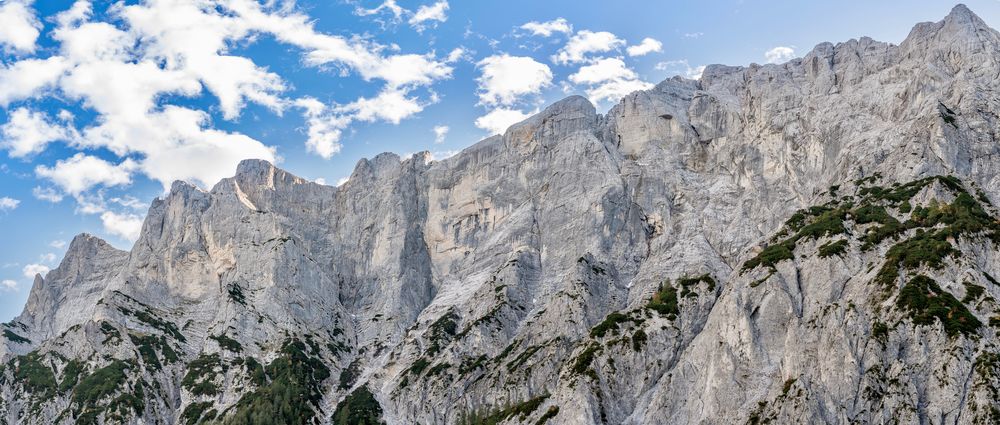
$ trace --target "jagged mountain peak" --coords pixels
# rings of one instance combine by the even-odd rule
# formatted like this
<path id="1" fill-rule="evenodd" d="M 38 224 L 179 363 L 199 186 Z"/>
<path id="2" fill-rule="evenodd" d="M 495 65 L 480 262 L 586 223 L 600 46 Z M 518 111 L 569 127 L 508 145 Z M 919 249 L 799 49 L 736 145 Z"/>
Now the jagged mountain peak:
<path id="1" fill-rule="evenodd" d="M 129 253 L 105 248 L 96 238 L 79 237 L 66 261 L 35 285 L 24 314 L 5 329 L 0 351 L 0 423 L 58 423 L 113 418 L 129 423 L 243 423 L 277 414 L 319 423 L 340 423 L 355 415 L 389 424 L 489 422 L 511 424 L 861 423 L 902 422 L 993 423 L 1000 419 L 1000 362 L 994 350 L 1000 325 L 1000 228 L 990 199 L 1000 199 L 998 118 L 1000 91 L 990 31 L 961 7 L 943 22 L 919 25 L 902 46 L 864 39 L 822 44 L 802 58 L 775 65 L 709 66 L 699 81 L 674 78 L 626 97 L 602 116 L 585 97 L 569 97 L 444 161 L 429 161 L 427 152 L 405 159 L 390 153 L 359 161 L 348 183 L 338 188 L 311 183 L 261 160 L 247 160 L 210 192 L 182 183 L 150 209 L 140 240 Z M 99 379 L 100 397 L 79 399 Z"/>

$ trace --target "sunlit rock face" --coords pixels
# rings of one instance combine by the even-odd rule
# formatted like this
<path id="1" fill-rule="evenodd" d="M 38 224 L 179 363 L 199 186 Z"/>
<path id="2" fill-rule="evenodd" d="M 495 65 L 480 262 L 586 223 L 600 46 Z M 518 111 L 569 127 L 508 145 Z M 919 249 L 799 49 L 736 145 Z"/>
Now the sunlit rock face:
<path id="1" fill-rule="evenodd" d="M 244 161 L 235 174 L 208 191 L 180 182 L 151 206 L 138 242 L 125 253 L 90 235 L 77 236 L 59 267 L 36 279 L 24 314 L 4 326 L 0 357 L 0 423 L 250 423 L 265 416 L 277 423 L 353 423 L 361 418 L 394 424 L 513 423 L 539 424 L 832 423 L 995 423 L 1000 420 L 1000 361 L 996 332 L 1000 324 L 1000 212 L 990 202 L 999 198 L 1000 35 L 962 5 L 940 22 L 918 24 L 899 46 L 864 38 L 819 46 L 802 58 L 776 65 L 709 66 L 699 81 L 676 78 L 628 96 L 602 115 L 583 97 L 570 97 L 444 161 L 384 154 L 358 163 L 350 179 L 338 188 L 315 184 L 259 160 Z"/>

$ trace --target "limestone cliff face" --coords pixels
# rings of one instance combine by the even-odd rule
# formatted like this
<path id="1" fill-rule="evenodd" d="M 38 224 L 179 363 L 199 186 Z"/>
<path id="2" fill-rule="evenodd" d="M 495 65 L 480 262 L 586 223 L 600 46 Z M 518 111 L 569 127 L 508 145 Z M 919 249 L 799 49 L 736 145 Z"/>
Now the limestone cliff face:
<path id="1" fill-rule="evenodd" d="M 447 160 L 385 154 L 359 162 L 348 182 L 337 188 L 310 183 L 262 161 L 244 161 L 235 175 L 207 191 L 179 182 L 150 208 L 140 238 L 128 253 L 90 236 L 76 237 L 60 267 L 36 279 L 25 313 L 4 327 L 0 356 L 0 423 L 249 423 L 265 416 L 279 423 L 341 423 L 348 416 L 375 416 L 388 423 L 649 423 L 994 423 L 1000 419 L 1000 357 L 996 347 L 1000 313 L 1000 223 L 990 200 L 999 198 L 1000 35 L 962 5 L 940 22 L 918 24 L 900 46 L 864 39 L 818 46 L 804 57 L 781 65 L 709 66 L 699 81 L 674 78 L 628 96 L 604 115 L 582 97 L 570 97 Z"/>

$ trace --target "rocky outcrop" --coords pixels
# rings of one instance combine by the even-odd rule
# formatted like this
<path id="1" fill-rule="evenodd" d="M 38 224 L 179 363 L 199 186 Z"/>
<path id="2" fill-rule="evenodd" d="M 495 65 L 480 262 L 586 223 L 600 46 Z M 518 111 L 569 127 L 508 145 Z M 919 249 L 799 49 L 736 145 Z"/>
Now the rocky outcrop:
<path id="1" fill-rule="evenodd" d="M 918 24 L 900 46 L 865 39 L 821 44 L 802 58 L 782 64 L 708 67 L 699 81 L 674 78 L 627 97 L 603 115 L 582 97 L 570 97 L 444 161 L 384 154 L 358 163 L 350 179 L 338 188 L 314 184 L 261 161 L 249 160 L 209 191 L 179 182 L 150 208 L 140 238 L 128 253 L 89 236 L 77 237 L 60 267 L 37 279 L 24 314 L 5 326 L 0 358 L 0 423 L 245 423 L 264 416 L 283 423 L 347 421 L 375 417 L 388 423 L 883 423 L 994 423 L 1000 415 L 996 327 L 1000 325 L 997 211 L 989 201 L 1000 196 L 996 166 L 1000 36 L 964 6 L 957 6 L 942 22 Z"/>

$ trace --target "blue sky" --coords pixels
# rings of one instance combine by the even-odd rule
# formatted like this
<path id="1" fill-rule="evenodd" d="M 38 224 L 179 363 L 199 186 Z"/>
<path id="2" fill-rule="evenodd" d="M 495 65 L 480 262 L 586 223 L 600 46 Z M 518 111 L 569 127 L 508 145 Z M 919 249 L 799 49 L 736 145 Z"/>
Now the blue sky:
<path id="1" fill-rule="evenodd" d="M 123 249 L 130 248 L 149 203 L 177 178 L 208 187 L 233 172 L 239 159 L 263 157 L 298 175 L 332 184 L 349 175 L 358 160 L 389 150 L 403 155 L 426 150 L 441 159 L 501 130 L 511 122 L 572 93 L 589 97 L 605 112 L 617 97 L 678 74 L 696 78 L 702 65 L 716 63 L 739 65 L 786 60 L 806 54 L 816 43 L 866 36 L 899 44 L 916 22 L 941 20 L 955 3 L 938 1 L 822 2 L 780 1 L 562 1 L 302 0 L 295 2 L 244 0 L 60 1 L 0 0 L 0 236 L 0 321 L 16 317 L 28 295 L 33 273 L 56 267 L 72 237 L 81 232 L 96 234 Z M 994 0 L 972 0 L 966 4 L 992 26 L 1000 22 L 1000 4 Z"/>

